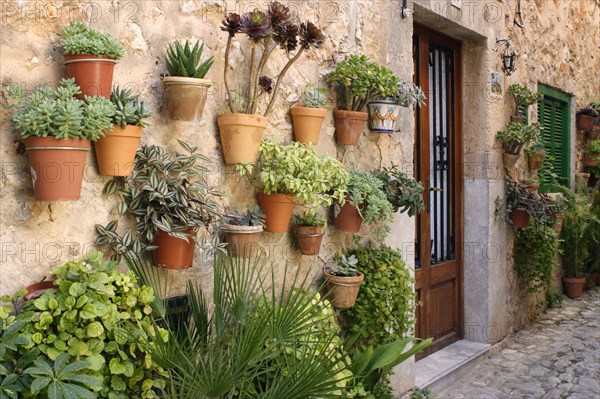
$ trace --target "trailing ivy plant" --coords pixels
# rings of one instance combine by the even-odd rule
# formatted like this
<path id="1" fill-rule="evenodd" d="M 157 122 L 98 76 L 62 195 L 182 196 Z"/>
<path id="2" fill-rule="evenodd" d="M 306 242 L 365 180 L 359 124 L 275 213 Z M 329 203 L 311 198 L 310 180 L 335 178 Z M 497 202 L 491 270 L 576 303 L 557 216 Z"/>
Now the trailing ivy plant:
<path id="1" fill-rule="evenodd" d="M 80 22 L 73 22 L 62 29 L 62 43 L 65 54 L 72 55 L 88 54 L 100 56 L 104 56 L 118 60 L 124 56 L 125 52 L 123 48 L 120 44 L 117 39 L 106 33 L 98 31 Z"/>

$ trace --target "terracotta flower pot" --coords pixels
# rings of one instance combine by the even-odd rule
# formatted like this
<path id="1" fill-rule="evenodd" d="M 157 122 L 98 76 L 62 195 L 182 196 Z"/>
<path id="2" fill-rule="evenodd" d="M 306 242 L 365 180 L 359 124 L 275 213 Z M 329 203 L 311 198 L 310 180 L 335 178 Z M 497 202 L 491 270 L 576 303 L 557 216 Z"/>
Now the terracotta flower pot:
<path id="1" fill-rule="evenodd" d="M 242 226 L 226 224 L 220 227 L 224 234 L 228 252 L 235 257 L 239 257 L 254 258 L 256 255 L 258 247 L 258 241 L 263 230 L 263 226 Z"/>
<path id="2" fill-rule="evenodd" d="M 503 153 L 503 159 L 504 167 L 507 168 L 511 168 L 515 166 L 515 165 L 518 161 L 520 157 L 520 154 L 511 154 L 504 152 Z"/>
<path id="3" fill-rule="evenodd" d="M 589 130 L 592 126 L 596 118 L 592 116 L 586 115 L 577 115 L 576 118 L 576 126 L 578 130 L 585 131 Z"/>
<path id="4" fill-rule="evenodd" d="M 65 55 L 66 78 L 75 78 L 75 83 L 81 88 L 82 94 L 75 96 L 79 99 L 83 100 L 84 96 L 101 96 L 109 99 L 112 88 L 113 76 L 114 68 L 117 62 L 115 59 L 103 56 L 99 56 L 88 54 L 82 54 L 78 55 Z"/>
<path id="5" fill-rule="evenodd" d="M 600 125 L 593 125 L 590 130 L 588 130 L 586 135 L 589 140 L 595 140 L 600 139 Z"/>
<path id="6" fill-rule="evenodd" d="M 47 280 L 34 283 L 29 285 L 25 289 L 27 293 L 23 296 L 24 300 L 31 300 L 36 299 L 43 295 L 47 290 L 55 288 L 54 281 L 52 278 L 51 280 Z"/>
<path id="7" fill-rule="evenodd" d="M 569 298 L 574 299 L 579 299 L 582 295 L 586 279 L 582 277 L 583 278 L 571 278 L 563 277 L 562 282 L 563 280 L 563 285 L 565 293 Z"/>
<path id="8" fill-rule="evenodd" d="M 595 159 L 586 155 L 583 159 L 583 165 L 586 166 L 593 167 L 598 166 L 598 161 Z"/>
<path id="9" fill-rule="evenodd" d="M 510 216 L 512 223 L 515 228 L 526 228 L 529 224 L 530 216 L 528 212 L 526 210 L 517 208 L 512 210 Z"/>
<path id="10" fill-rule="evenodd" d="M 253 164 L 256 162 L 262 137 L 267 125 L 267 118 L 259 115 L 245 114 L 230 114 L 226 115 L 219 115 L 218 120 L 222 149 L 226 165 L 242 163 L 248 163 Z"/>
<path id="11" fill-rule="evenodd" d="M 260 191 L 257 195 L 259 205 L 266 217 L 265 220 L 265 231 L 279 233 L 287 232 L 289 223 L 291 218 L 294 205 L 295 198 L 293 195 L 275 194 L 265 194 Z"/>
<path id="12" fill-rule="evenodd" d="M 360 285 L 364 278 L 363 274 L 359 272 L 357 276 L 351 277 L 345 277 L 332 275 L 326 270 L 323 271 L 324 277 L 327 282 L 327 291 L 329 295 L 328 298 L 332 303 L 333 306 L 337 308 L 351 308 L 355 303 L 360 287 Z"/>
<path id="13" fill-rule="evenodd" d="M 207 97 L 208 90 L 212 84 L 211 80 L 195 78 L 170 76 L 162 78 L 165 86 L 165 107 L 170 118 L 174 120 L 192 121 L 201 120 Z"/>
<path id="14" fill-rule="evenodd" d="M 576 186 L 581 189 L 586 189 L 588 186 L 588 182 L 590 177 L 590 173 L 579 173 L 579 172 L 575 174 L 576 180 Z"/>
<path id="15" fill-rule="evenodd" d="M 334 223 L 335 228 L 338 230 L 349 233 L 357 233 L 359 232 L 363 222 L 362 218 L 356 207 L 350 204 L 347 197 L 344 206 L 335 205 L 336 215 Z"/>
<path id="16" fill-rule="evenodd" d="M 334 112 L 336 131 L 337 143 L 341 145 L 358 145 L 362 131 L 368 116 L 367 112 L 361 112 L 341 110 L 335 110 Z"/>
<path id="17" fill-rule="evenodd" d="M 189 237 L 188 241 L 172 236 L 162 230 L 158 232 L 153 241 L 153 245 L 158 247 L 153 252 L 153 261 L 156 266 L 163 267 L 169 269 L 184 269 L 192 267 L 196 242 L 193 237 Z M 189 233 L 194 234 L 192 228 L 186 232 Z"/>
<path id="18" fill-rule="evenodd" d="M 128 176 L 132 170 L 136 152 L 143 132 L 143 128 L 137 126 L 129 125 L 124 129 L 117 125 L 115 125 L 112 131 L 107 132 L 104 137 L 99 139 L 94 145 L 100 175 L 105 176 Z"/>
<path id="19" fill-rule="evenodd" d="M 401 107 L 392 101 L 374 101 L 367 104 L 369 116 L 369 121 L 370 129 L 375 132 L 386 133 L 394 133 L 396 130 L 396 122 L 398 121 Z"/>
<path id="20" fill-rule="evenodd" d="M 540 183 L 531 183 L 529 184 L 524 184 L 523 186 L 528 192 L 532 193 L 538 190 Z"/>
<path id="21" fill-rule="evenodd" d="M 528 156 L 528 164 L 529 168 L 531 171 L 535 171 L 539 170 L 543 166 L 543 162 L 545 157 L 545 153 L 534 153 L 529 155 Z"/>
<path id="22" fill-rule="evenodd" d="M 82 139 L 57 139 L 53 137 L 30 137 L 24 140 L 31 170 L 34 191 L 36 200 L 44 201 L 79 200 L 87 154 L 90 148 L 90 141 Z"/>
<path id="23" fill-rule="evenodd" d="M 525 117 L 521 115 L 510 115 L 510 118 L 511 122 L 520 123 L 524 123 L 525 121 Z"/>
<path id="24" fill-rule="evenodd" d="M 554 229 L 558 235 L 562 230 L 563 223 L 564 221 L 564 217 L 565 217 L 564 213 L 557 213 L 556 215 L 555 213 L 556 224 L 554 228 Z"/>
<path id="25" fill-rule="evenodd" d="M 300 104 L 296 103 L 290 109 L 292 117 L 293 127 L 295 140 L 307 144 L 317 144 L 321 128 L 322 128 L 323 122 L 327 113 L 327 109 L 323 108 L 312 108 L 304 107 Z"/>
<path id="26" fill-rule="evenodd" d="M 318 255 L 320 251 L 322 240 L 326 230 L 326 227 L 305 226 L 295 225 L 293 229 L 297 245 L 300 250 L 302 255 Z"/>

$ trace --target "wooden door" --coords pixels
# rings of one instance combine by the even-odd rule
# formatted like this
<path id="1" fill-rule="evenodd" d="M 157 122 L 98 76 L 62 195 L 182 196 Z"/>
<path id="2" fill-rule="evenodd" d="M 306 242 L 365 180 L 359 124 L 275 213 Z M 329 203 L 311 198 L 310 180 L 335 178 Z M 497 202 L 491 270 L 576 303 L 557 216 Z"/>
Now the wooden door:
<path id="1" fill-rule="evenodd" d="M 416 117 L 415 168 L 418 179 L 423 182 L 426 208 L 420 215 L 417 222 L 416 281 L 415 287 L 418 300 L 416 319 L 416 336 L 423 338 L 434 337 L 434 343 L 420 357 L 426 356 L 460 339 L 462 334 L 462 254 L 463 198 L 461 141 L 461 120 L 460 43 L 419 26 L 415 26 L 413 45 L 416 83 L 421 86 L 427 96 L 426 105 L 418 110 Z"/>

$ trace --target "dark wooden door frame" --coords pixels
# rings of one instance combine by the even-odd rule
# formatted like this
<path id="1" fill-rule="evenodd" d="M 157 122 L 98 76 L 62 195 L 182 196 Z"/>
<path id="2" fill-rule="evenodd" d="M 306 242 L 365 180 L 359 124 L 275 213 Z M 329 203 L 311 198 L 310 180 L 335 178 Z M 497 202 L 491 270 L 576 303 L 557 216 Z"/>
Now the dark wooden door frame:
<path id="1" fill-rule="evenodd" d="M 456 255 L 454 261 L 458 266 L 454 272 L 458 281 L 455 306 L 457 314 L 455 322 L 456 332 L 452 337 L 439 337 L 434 342 L 420 357 L 426 356 L 461 338 L 463 334 L 463 241 L 464 234 L 463 229 L 464 222 L 463 213 L 463 148 L 461 127 L 462 123 L 462 98 L 461 43 L 452 39 L 415 24 L 415 34 L 418 39 L 413 48 L 420 53 L 415 58 L 415 78 L 426 93 L 429 93 L 429 43 L 432 42 L 445 47 L 454 49 L 454 97 L 455 101 L 454 124 L 454 182 L 455 192 L 454 199 L 458 205 L 454 204 L 455 212 Z M 431 168 L 429 134 L 423 136 L 427 142 L 423 146 L 421 132 L 429 132 L 429 97 L 426 102 L 428 106 L 422 107 L 418 110 L 416 127 L 415 158 L 417 175 L 424 184 L 425 188 L 424 197 L 426 209 L 419 217 L 417 225 L 417 237 L 421 233 L 421 243 L 429 243 L 431 235 L 428 209 L 430 200 L 429 189 L 432 185 L 429 181 L 429 175 Z M 415 271 L 416 284 L 415 289 L 420 294 L 418 298 L 424 305 L 417 307 L 417 324 L 415 330 L 416 335 L 420 337 L 427 337 L 431 335 L 431 328 L 428 324 L 427 314 L 430 310 L 428 304 L 429 288 L 437 282 L 453 277 L 444 274 L 443 268 L 430 268 L 431 258 L 431 250 L 429 245 L 420 245 L 419 250 L 421 267 Z M 418 60 L 426 61 L 417 65 Z"/>

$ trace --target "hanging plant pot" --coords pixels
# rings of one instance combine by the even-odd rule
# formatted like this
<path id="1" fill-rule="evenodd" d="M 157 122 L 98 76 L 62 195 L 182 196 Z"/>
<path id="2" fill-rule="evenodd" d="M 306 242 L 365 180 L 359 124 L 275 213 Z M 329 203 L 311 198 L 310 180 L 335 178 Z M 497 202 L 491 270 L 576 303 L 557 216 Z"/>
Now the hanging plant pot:
<path id="1" fill-rule="evenodd" d="M 31 170 L 34 191 L 36 200 L 45 201 L 79 200 L 87 154 L 90 148 L 90 141 L 86 139 L 57 139 L 53 137 L 30 137 L 24 140 Z"/>
<path id="2" fill-rule="evenodd" d="M 574 299 L 578 299 L 582 296 L 586 278 L 580 277 L 582 278 L 570 278 L 564 277 L 562 278 L 565 293 L 569 298 Z"/>
<path id="3" fill-rule="evenodd" d="M 211 80 L 185 77 L 168 76 L 163 78 L 163 83 L 165 86 L 165 107 L 170 118 L 174 120 L 192 121 L 201 120 L 207 97 L 208 90 L 212 84 Z"/>
<path id="4" fill-rule="evenodd" d="M 295 140 L 307 144 L 317 144 L 323 122 L 327 113 L 327 109 L 323 108 L 313 108 L 303 107 L 301 104 L 297 103 L 292 105 L 290 111 L 291 111 L 293 126 Z"/>
<path id="5" fill-rule="evenodd" d="M 184 269 L 192 267 L 196 242 L 191 235 L 187 241 L 170 235 L 160 229 L 154 239 L 152 244 L 158 247 L 153 252 L 153 261 L 155 266 L 163 267 L 169 269 Z M 185 232 L 193 234 L 194 229 L 190 229 Z"/>
<path id="6" fill-rule="evenodd" d="M 43 295 L 47 290 L 57 288 L 54 284 L 54 279 L 50 279 L 52 280 L 47 280 L 34 283 L 29 285 L 25 289 L 27 293 L 23 296 L 24 300 L 31 300 L 36 299 Z"/>
<path id="7" fill-rule="evenodd" d="M 99 56 L 88 54 L 81 54 L 77 55 L 65 55 L 66 78 L 75 78 L 75 84 L 81 88 L 82 94 L 75 96 L 82 101 L 85 96 L 100 96 L 109 99 L 112 87 L 114 68 L 117 62 L 115 59 L 103 56 Z"/>
<path id="8" fill-rule="evenodd" d="M 578 130 L 585 131 L 589 130 L 592 126 L 596 118 L 596 117 L 588 115 L 577 115 L 576 118 L 576 126 Z"/>
<path id="9" fill-rule="evenodd" d="M 593 167 L 598 166 L 598 161 L 594 158 L 590 157 L 586 155 L 583 159 L 583 165 L 586 166 Z M 596 153 L 596 157 L 598 156 Z"/>
<path id="10" fill-rule="evenodd" d="M 239 257 L 254 258 L 256 255 L 258 247 L 258 241 L 263 230 L 263 226 L 242 226 L 227 224 L 220 227 L 225 236 L 225 240 L 227 244 L 227 249 L 230 254 L 235 257 Z"/>
<path id="11" fill-rule="evenodd" d="M 307 226 L 294 225 L 293 230 L 297 245 L 300 250 L 302 255 L 318 255 L 320 251 L 322 240 L 326 230 L 326 227 Z"/>
<path id="12" fill-rule="evenodd" d="M 600 139 L 600 125 L 593 125 L 590 130 L 588 130 L 586 134 L 588 139 L 593 140 L 595 140 Z"/>
<path id="13" fill-rule="evenodd" d="M 524 209 L 517 208 L 512 210 L 510 216 L 512 223 L 515 228 L 525 228 L 529 225 L 530 217 L 529 213 Z"/>
<path id="14" fill-rule="evenodd" d="M 334 225 L 336 229 L 344 232 L 351 233 L 357 233 L 359 232 L 363 222 L 362 218 L 356 207 L 350 204 L 347 197 L 344 205 L 340 207 L 340 206 L 336 204 L 334 209 L 335 217 Z"/>
<path id="15" fill-rule="evenodd" d="M 350 308 L 354 306 L 360 287 L 360 285 L 364 278 L 363 273 L 357 272 L 359 274 L 353 277 L 337 276 L 330 274 L 327 270 L 323 270 L 324 278 L 327 282 L 326 288 L 329 294 L 328 299 L 331 301 L 333 306 L 337 308 Z"/>
<path id="16" fill-rule="evenodd" d="M 259 115 L 247 114 L 229 114 L 227 115 L 219 115 L 218 120 L 222 149 L 224 155 L 225 163 L 229 165 L 244 163 L 254 164 L 256 162 L 262 137 L 267 125 L 267 118 Z"/>
<path id="17" fill-rule="evenodd" d="M 334 112 L 336 131 L 337 143 L 341 145 L 358 145 L 362 131 L 368 116 L 367 112 L 361 112 L 341 110 L 335 110 Z"/>
<path id="18" fill-rule="evenodd" d="M 575 174 L 576 180 L 576 186 L 581 189 L 587 189 L 590 176 L 590 173 L 581 173 L 579 172 Z"/>
<path id="19" fill-rule="evenodd" d="M 565 217 L 564 213 L 557 213 L 556 215 L 555 213 L 556 224 L 554 228 L 554 229 L 558 235 L 562 230 L 563 223 L 564 221 L 564 217 Z"/>
<path id="20" fill-rule="evenodd" d="M 132 170 L 136 152 L 143 132 L 143 128 L 138 126 L 128 125 L 124 129 L 117 125 L 115 125 L 112 131 L 107 132 L 104 136 L 94 143 L 94 147 L 100 175 L 105 176 L 128 176 Z"/>
<path id="21" fill-rule="evenodd" d="M 525 121 L 525 117 L 521 115 L 510 115 L 510 118 L 511 122 L 518 123 L 524 123 Z"/>
<path id="22" fill-rule="evenodd" d="M 515 166 L 515 165 L 518 161 L 520 157 L 520 154 L 511 154 L 504 152 L 503 153 L 503 159 L 504 167 L 507 168 L 511 168 Z"/>
<path id="23" fill-rule="evenodd" d="M 370 128 L 373 132 L 388 133 L 394 133 L 396 130 L 396 123 L 399 117 L 401 107 L 393 101 L 374 101 L 368 103 L 369 120 Z"/>
<path id="24" fill-rule="evenodd" d="M 538 153 L 533 153 L 528 155 L 528 164 L 530 171 L 535 171 L 539 170 L 543 166 L 543 162 L 545 157 L 545 155 L 542 151 Z"/>
<path id="25" fill-rule="evenodd" d="M 275 194 L 265 194 L 260 191 L 257 195 L 259 205 L 266 217 L 265 220 L 265 231 L 269 232 L 280 233 L 287 232 L 289 223 L 291 218 L 294 205 L 295 198 L 293 195 Z"/>
<path id="26" fill-rule="evenodd" d="M 523 184 L 523 186 L 528 192 L 532 193 L 537 191 L 540 185 L 540 183 L 531 183 L 527 184 Z"/>

